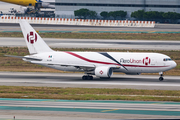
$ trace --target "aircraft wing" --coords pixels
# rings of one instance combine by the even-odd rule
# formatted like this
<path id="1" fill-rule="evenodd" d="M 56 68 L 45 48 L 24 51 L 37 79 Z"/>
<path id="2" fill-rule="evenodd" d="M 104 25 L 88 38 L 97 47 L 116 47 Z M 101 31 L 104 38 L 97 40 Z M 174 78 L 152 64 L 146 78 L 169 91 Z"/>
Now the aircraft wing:
<path id="1" fill-rule="evenodd" d="M 47 62 L 35 61 L 31 61 L 31 63 L 38 64 L 54 65 L 65 66 L 70 66 L 75 67 L 81 69 L 83 69 L 85 71 L 90 71 L 95 69 L 97 67 L 95 65 L 91 64 L 86 64 L 88 65 L 84 64 L 83 65 L 79 64 L 74 64 L 60 63 Z M 114 69 L 119 69 L 120 67 L 116 65 L 111 65 L 110 67 Z"/>
<path id="2" fill-rule="evenodd" d="M 85 65 L 78 64 L 74 64 L 60 63 L 47 62 L 35 61 L 31 61 L 31 63 L 38 64 L 45 64 L 50 66 L 53 65 L 51 66 L 55 65 L 64 66 L 69 66 L 76 67 L 78 69 L 82 69 L 86 71 L 86 70 L 90 71 L 88 70 L 94 70 L 95 69 L 95 65 L 91 64 L 86 65 L 84 64 Z"/>
<path id="3" fill-rule="evenodd" d="M 35 58 L 23 56 L 18 56 L 10 55 L 6 55 L 4 56 L 18 58 L 27 60 L 28 61 L 35 64 L 45 64 L 50 66 L 53 65 L 51 66 L 55 65 L 64 66 L 69 66 L 76 67 L 78 69 L 83 69 L 85 71 L 90 71 L 95 69 L 97 67 L 95 65 L 91 64 L 86 64 L 88 65 L 84 64 L 83 65 L 81 64 L 75 64 L 61 63 L 46 62 L 42 62 L 42 59 Z M 109 66 L 114 69 L 119 69 L 119 66 L 113 65 Z"/>

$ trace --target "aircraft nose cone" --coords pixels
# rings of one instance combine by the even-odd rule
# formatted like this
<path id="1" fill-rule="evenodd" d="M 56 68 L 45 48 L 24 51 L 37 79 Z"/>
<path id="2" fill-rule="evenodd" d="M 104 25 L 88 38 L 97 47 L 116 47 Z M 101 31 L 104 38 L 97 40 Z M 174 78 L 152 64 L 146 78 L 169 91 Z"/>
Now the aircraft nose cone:
<path id="1" fill-rule="evenodd" d="M 176 62 L 174 61 L 171 63 L 171 67 L 174 68 L 177 66 Z"/>

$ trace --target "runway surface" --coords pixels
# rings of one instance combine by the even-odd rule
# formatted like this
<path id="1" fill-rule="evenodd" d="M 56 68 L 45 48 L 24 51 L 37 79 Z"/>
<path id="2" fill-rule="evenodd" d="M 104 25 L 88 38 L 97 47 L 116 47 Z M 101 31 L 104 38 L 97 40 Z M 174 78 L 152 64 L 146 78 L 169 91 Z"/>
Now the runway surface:
<path id="1" fill-rule="evenodd" d="M 165 80 L 160 82 L 159 79 L 158 81 L 159 76 L 141 75 L 137 76 L 133 75 L 132 76 L 128 75 L 113 75 L 111 79 L 100 79 L 94 76 L 94 80 L 83 80 L 81 79 L 83 75 L 84 74 L 74 73 L 33 73 L 23 72 L 25 73 L 17 72 L 0 72 L 0 85 L 13 86 L 37 86 L 58 87 L 70 87 L 91 88 L 116 88 L 127 89 L 125 88 L 134 89 L 144 89 L 155 90 L 153 89 L 162 90 L 180 90 L 180 77 L 178 76 L 164 76 Z"/>
<path id="2" fill-rule="evenodd" d="M 35 111 L 37 112 L 42 111 L 47 112 L 45 111 L 64 112 L 69 113 L 76 112 L 73 114 L 79 114 L 79 118 L 80 116 L 84 116 L 80 114 L 95 113 L 99 113 L 100 115 L 104 114 L 105 115 L 100 117 L 105 119 L 107 115 L 113 115 L 115 116 L 110 118 L 112 119 L 116 119 L 118 115 L 119 117 L 118 119 L 126 118 L 131 118 L 132 115 L 134 115 L 134 119 L 137 118 L 149 117 L 150 118 L 160 118 L 158 117 L 165 118 L 176 118 L 180 117 L 180 103 L 176 102 L 150 102 L 130 101 L 91 101 L 85 100 L 87 101 L 79 100 L 56 100 L 48 99 L 50 100 L 44 99 L 13 99 L 1 98 L 0 101 L 0 110 L 6 111 L 11 110 L 18 111 L 22 111 L 23 114 L 25 110 L 26 111 L 29 111 L 29 114 L 33 114 L 30 112 Z"/>
<path id="3" fill-rule="evenodd" d="M 148 102 L 114 101 L 85 101 L 51 100 L 38 100 L 30 99 L 32 100 L 12 99 L 0 99 L 0 120 L 4 120 L 11 119 L 16 115 L 16 120 L 21 119 L 21 120 L 38 119 L 48 120 L 50 119 L 57 120 L 61 119 L 66 120 L 92 120 L 90 119 L 96 120 L 109 119 L 113 120 L 118 119 L 157 118 L 165 119 L 170 118 L 180 118 L 180 104 L 173 102 Z M 180 80 L 179 76 L 164 76 L 165 80 L 161 82 L 158 80 L 159 76 L 151 76 L 145 75 L 137 76 L 117 75 L 113 75 L 112 79 L 100 79 L 95 77 L 94 80 L 81 80 L 82 74 L 66 73 L 30 73 L 8 72 L 0 72 L 0 85 L 19 86 L 36 86 L 59 87 L 70 87 L 93 88 L 120 88 L 124 89 L 128 88 L 133 89 L 148 89 L 152 90 L 156 89 L 161 90 L 180 90 Z M 180 50 L 180 42 L 176 41 L 153 41 L 119 40 L 94 40 L 90 39 L 86 40 L 82 39 L 70 40 L 72 39 L 52 39 L 46 38 L 45 40 L 51 47 L 78 48 L 98 48 L 121 49 L 132 49 L 159 50 Z M 66 26 L 44 25 L 33 25 L 37 31 L 106 31 L 146 31 L 150 32 L 155 31 L 171 31 L 178 32 L 180 28 L 179 25 L 158 25 L 154 28 L 129 28 L 121 27 L 117 28 L 107 27 L 98 27 L 76 26 Z M 26 47 L 25 43 L 24 38 L 0 38 L 0 46 Z M 0 31 L 21 31 L 18 24 L 0 24 Z"/>
<path id="4" fill-rule="evenodd" d="M 155 28 L 150 28 L 136 27 L 132 28 L 134 27 L 109 27 L 93 26 L 81 26 L 65 25 L 40 25 L 32 24 L 33 27 L 38 31 L 150 31 L 148 32 L 157 31 L 173 31 L 175 32 L 180 31 L 180 24 L 156 24 Z M 21 31 L 20 26 L 19 28 L 19 24 L 2 23 L 0 23 L 0 31 Z"/>
<path id="5" fill-rule="evenodd" d="M 180 50 L 180 41 L 167 41 L 145 40 L 114 40 L 106 39 L 108 40 L 96 39 L 62 39 L 48 38 L 44 38 L 45 42 L 51 47 L 56 48 L 96 48 L 101 49 L 105 48 L 114 49 L 131 49 L 150 50 Z M 16 38 L 4 37 L 6 38 L 0 37 L 0 46 L 2 47 L 6 46 L 11 47 L 26 47 L 25 41 L 24 38 Z"/>

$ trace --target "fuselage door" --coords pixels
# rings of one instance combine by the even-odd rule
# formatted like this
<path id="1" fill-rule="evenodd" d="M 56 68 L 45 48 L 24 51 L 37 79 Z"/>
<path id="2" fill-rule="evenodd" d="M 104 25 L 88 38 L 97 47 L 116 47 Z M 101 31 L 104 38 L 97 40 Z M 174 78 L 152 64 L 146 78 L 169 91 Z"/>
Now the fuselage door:
<path id="1" fill-rule="evenodd" d="M 155 58 L 151 58 L 150 64 L 151 66 L 155 66 L 157 63 L 156 59 Z"/>

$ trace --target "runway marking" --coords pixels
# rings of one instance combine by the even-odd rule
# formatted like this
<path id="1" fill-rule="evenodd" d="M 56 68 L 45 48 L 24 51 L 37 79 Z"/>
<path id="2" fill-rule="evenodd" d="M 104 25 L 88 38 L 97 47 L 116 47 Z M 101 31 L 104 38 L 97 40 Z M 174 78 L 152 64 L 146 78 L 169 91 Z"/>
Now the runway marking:
<path id="1" fill-rule="evenodd" d="M 47 101 L 45 100 L 46 101 L 41 101 L 44 102 L 56 102 L 58 100 L 48 100 L 47 98 Z"/>
<path id="2" fill-rule="evenodd" d="M 53 84 L 77 84 L 90 85 L 88 84 L 95 85 L 128 85 L 139 86 L 137 85 L 146 86 L 169 86 L 180 87 L 180 86 L 179 82 L 177 85 L 177 83 L 173 84 L 165 84 L 159 83 L 161 84 L 155 83 L 154 84 L 147 82 L 149 83 L 143 83 L 145 84 L 141 83 L 121 83 L 113 82 L 115 83 L 107 82 L 71 82 L 73 81 L 69 82 L 61 82 L 45 81 L 38 81 L 40 82 L 28 80 L 25 81 L 21 80 L 17 80 L 12 82 L 11 80 L 7 80 L 4 82 L 9 83 L 25 83 L 23 82 L 30 83 L 35 83 L 33 82 L 38 83 Z M 0 83 L 3 83 L 4 81 L 5 80 L 0 80 Z"/>
<path id="3" fill-rule="evenodd" d="M 153 33 L 158 31 L 150 31 L 147 33 Z"/>
<path id="4" fill-rule="evenodd" d="M 166 104 L 164 102 L 160 102 L 158 103 L 151 103 L 154 104 Z"/>
<path id="5" fill-rule="evenodd" d="M 175 84 L 169 85 L 171 84 L 144 84 L 138 83 L 140 84 L 136 83 L 109 83 L 95 82 L 91 83 L 93 82 L 70 82 L 72 83 L 64 82 L 36 82 L 39 83 L 59 83 L 63 84 L 61 83 L 66 84 L 89 84 L 87 85 L 91 84 L 95 84 L 96 86 L 96 84 L 103 85 L 134 85 L 135 86 L 140 85 L 143 86 L 141 85 L 146 86 L 180 86 L 180 85 Z"/>
<path id="6" fill-rule="evenodd" d="M 120 109 L 113 109 L 111 110 L 104 110 L 100 112 L 106 112 L 119 110 Z"/>
<path id="7" fill-rule="evenodd" d="M 78 33 L 80 31 L 72 31 L 72 33 Z"/>
<path id="8" fill-rule="evenodd" d="M 86 112 L 103 113 L 100 111 L 104 111 L 108 109 L 99 109 L 83 108 L 67 108 L 51 107 L 33 107 L 17 106 L 0 106 L 0 110 L 23 110 L 21 111 L 25 110 L 34 111 L 34 110 L 39 111 L 59 111 L 76 112 Z M 141 114 L 146 115 L 155 115 L 172 116 L 180 116 L 180 112 L 178 111 L 164 111 L 148 110 L 126 110 L 122 109 L 122 110 L 109 111 L 105 111 L 108 113 L 125 114 L 138 114 L 143 115 Z"/>

